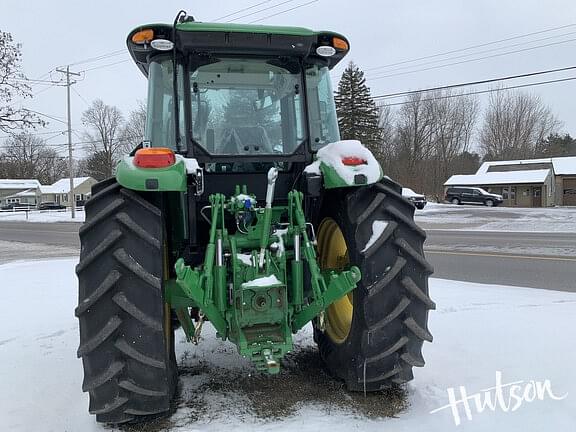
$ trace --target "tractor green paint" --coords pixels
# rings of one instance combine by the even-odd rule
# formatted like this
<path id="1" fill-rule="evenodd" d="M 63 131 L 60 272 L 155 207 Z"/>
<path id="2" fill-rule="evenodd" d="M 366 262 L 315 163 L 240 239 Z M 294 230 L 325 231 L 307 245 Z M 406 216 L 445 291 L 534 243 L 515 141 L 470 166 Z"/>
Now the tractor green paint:
<path id="1" fill-rule="evenodd" d="M 177 158 L 175 164 L 164 168 L 145 169 L 134 166 L 133 161 L 133 157 L 127 156 L 118 163 L 116 170 L 116 178 L 119 184 L 129 189 L 140 191 L 168 192 L 173 191 L 186 192 L 187 174 L 185 164 L 182 158 Z"/>
<path id="2" fill-rule="evenodd" d="M 165 297 L 173 308 L 196 307 L 201 309 L 223 339 L 229 339 L 237 345 L 241 355 L 251 359 L 258 369 L 272 373 L 278 373 L 281 358 L 292 349 L 292 333 L 296 332 L 336 300 L 354 289 L 361 276 L 357 266 L 341 272 L 330 271 L 320 272 L 313 243 L 309 236 L 302 205 L 303 194 L 292 190 L 288 195 L 288 206 L 276 206 L 269 208 L 254 207 L 245 187 L 236 186 L 236 195 L 228 198 L 220 194 L 211 195 L 210 239 L 207 246 L 203 265 L 193 269 L 180 258 L 175 265 L 177 284 L 167 284 Z M 244 226 L 234 234 L 228 232 L 225 223 L 225 213 L 232 216 Z M 303 265 L 305 261 L 310 271 L 310 292 L 305 296 L 305 284 L 303 278 Z M 265 252 L 264 260 L 258 258 L 263 244 Z M 192 328 L 191 321 L 183 324 L 184 329 Z M 280 222 L 284 215 L 288 222 Z M 194 334 L 186 334 L 190 340 Z M 252 221 L 247 227 L 246 220 Z M 311 301 L 304 302 L 305 297 Z"/>
<path id="3" fill-rule="evenodd" d="M 171 277 L 164 285 L 164 298 L 175 313 L 190 341 L 197 341 L 202 315 L 211 322 L 219 336 L 236 344 L 241 355 L 251 359 L 259 370 L 277 374 L 283 356 L 292 349 L 292 335 L 320 314 L 333 302 L 352 291 L 362 276 L 354 265 L 340 271 L 321 270 L 317 260 L 312 223 L 312 204 L 302 182 L 307 180 L 299 174 L 315 155 L 310 143 L 304 142 L 298 151 L 283 153 L 283 141 L 266 155 L 242 154 L 243 149 L 264 147 L 258 143 L 259 136 L 285 140 L 306 133 L 305 121 L 317 123 L 329 115 L 335 123 L 333 104 L 319 99 L 332 94 L 329 83 L 319 90 L 320 83 L 329 79 L 329 71 L 347 54 L 348 41 L 338 33 L 313 31 L 306 28 L 193 22 L 185 21 L 175 25 L 154 24 L 137 27 L 128 37 L 128 48 L 137 65 L 150 79 L 147 139 L 152 147 L 171 147 L 169 134 L 178 130 L 189 135 L 174 165 L 159 169 L 136 168 L 128 156 L 117 167 L 117 180 L 125 188 L 159 195 L 158 201 L 166 211 L 169 261 L 172 265 Z M 218 116 L 209 105 L 219 99 L 201 99 L 210 91 L 225 95 L 237 87 L 234 78 L 240 79 L 241 89 L 250 89 L 241 97 L 254 97 L 244 109 L 262 110 L 261 119 L 280 118 L 281 132 L 244 124 L 222 124 L 209 136 L 198 131 L 208 122 L 199 111 Z M 131 38 L 137 31 L 152 29 L 156 38 L 171 40 L 178 56 L 155 50 L 151 43 L 135 44 Z M 230 153 L 210 154 L 226 135 L 240 141 L 249 127 L 261 131 Z M 330 166 L 323 165 L 324 189 L 349 187 Z M 187 63 L 182 81 L 174 93 L 173 61 Z M 237 62 L 230 73 L 210 70 L 232 56 Z M 303 116 L 312 110 L 300 108 L 298 131 L 295 104 L 308 102 L 317 111 L 308 118 Z M 331 57 L 322 56 L 318 47 L 334 44 L 335 37 L 340 41 Z M 193 158 L 199 169 L 187 172 L 183 157 Z M 246 175 L 246 183 L 228 181 L 246 170 L 257 172 Z M 193 77 L 203 68 L 210 80 L 204 81 Z M 181 98 L 178 117 L 174 111 L 173 97 Z M 277 178 L 283 193 L 273 199 Z M 179 120 L 175 127 L 166 126 L 171 115 Z M 269 72 L 258 74 L 267 64 L 272 65 Z M 258 167 L 265 162 L 273 167 L 269 170 Z M 288 163 L 294 164 L 291 173 L 286 168 Z M 245 69 L 252 72 L 236 76 Z M 323 129 L 317 133 L 325 140 Z M 272 107 L 278 111 L 266 114 Z"/>

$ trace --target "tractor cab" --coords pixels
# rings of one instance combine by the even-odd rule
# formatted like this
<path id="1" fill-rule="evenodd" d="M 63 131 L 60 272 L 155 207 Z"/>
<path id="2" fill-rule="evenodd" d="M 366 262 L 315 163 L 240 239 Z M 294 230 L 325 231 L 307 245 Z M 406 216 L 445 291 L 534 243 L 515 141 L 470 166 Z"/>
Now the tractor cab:
<path id="1" fill-rule="evenodd" d="M 326 144 L 340 140 L 329 71 L 342 59 L 349 49 L 348 41 L 341 35 L 329 32 L 314 32 L 304 28 L 214 24 L 184 21 L 173 27 L 162 25 L 141 26 L 129 35 L 127 43 L 132 57 L 149 80 L 147 125 L 145 140 L 151 147 L 170 147 L 177 153 L 196 160 L 203 165 L 206 173 L 224 173 L 267 172 L 270 166 L 276 166 L 283 172 L 291 171 L 294 163 L 299 171 L 313 160 L 313 153 Z"/>

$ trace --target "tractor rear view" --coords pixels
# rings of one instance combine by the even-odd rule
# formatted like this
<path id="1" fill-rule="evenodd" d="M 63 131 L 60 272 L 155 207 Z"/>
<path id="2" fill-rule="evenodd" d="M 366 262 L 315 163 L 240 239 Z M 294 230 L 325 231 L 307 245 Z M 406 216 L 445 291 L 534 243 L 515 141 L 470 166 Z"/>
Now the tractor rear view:
<path id="1" fill-rule="evenodd" d="M 311 321 L 319 351 L 329 371 L 352 391 L 375 391 L 413 379 L 412 367 L 425 365 L 421 352 L 423 341 L 433 340 L 427 328 L 428 310 L 435 307 L 428 295 L 427 279 L 432 269 L 423 256 L 424 233 L 413 221 L 414 206 L 402 197 L 400 186 L 384 176 L 376 159 L 357 141 L 340 141 L 329 71 L 346 55 L 350 44 L 344 36 L 331 32 L 316 32 L 302 28 L 200 23 L 180 14 L 174 25 L 144 25 L 130 32 L 127 43 L 132 57 L 149 82 L 146 135 L 141 145 L 119 163 L 116 177 L 97 184 L 86 206 L 86 221 L 80 230 L 81 256 L 78 266 L 80 339 L 78 354 L 84 365 L 83 390 L 90 394 L 90 411 L 99 422 L 115 424 L 139 420 L 168 411 L 177 385 L 177 368 L 174 350 L 174 331 L 179 325 L 189 341 L 197 343 L 206 320 L 216 329 L 218 337 L 236 344 L 239 354 L 252 360 L 256 369 L 269 374 L 279 373 L 284 355 L 292 349 L 292 335 Z"/>

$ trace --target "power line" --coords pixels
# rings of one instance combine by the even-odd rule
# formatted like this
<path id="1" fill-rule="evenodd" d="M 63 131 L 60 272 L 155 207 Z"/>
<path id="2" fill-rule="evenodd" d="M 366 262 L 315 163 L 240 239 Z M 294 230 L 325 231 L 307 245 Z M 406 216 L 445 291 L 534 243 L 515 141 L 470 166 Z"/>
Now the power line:
<path id="1" fill-rule="evenodd" d="M 126 49 L 112 51 L 98 56 L 97 56 L 76 61 L 68 64 L 72 66 L 88 63 L 100 61 L 104 59 L 116 56 L 126 52 Z M 260 6 L 274 0 L 266 0 L 251 6 L 237 10 L 224 16 L 214 19 L 214 22 Z M 259 13 L 297 0 L 287 0 L 283 2 L 254 12 L 241 17 L 237 17 L 229 22 L 245 17 L 254 15 Z M 320 0 L 314 0 L 309 2 L 262 18 L 251 22 L 251 23 L 260 21 L 307 5 L 318 1 Z M 120 61 L 94 67 L 79 71 L 82 72 L 86 72 L 112 66 L 130 61 L 130 59 Z M 54 69 L 51 70 L 42 75 L 39 79 L 50 74 Z"/>
<path id="2" fill-rule="evenodd" d="M 317 2 L 320 0 L 313 0 L 308 2 L 276 13 L 257 19 L 249 22 L 249 24 L 260 22 L 266 19 L 286 13 Z"/>
<path id="3" fill-rule="evenodd" d="M 52 88 L 61 86 L 63 85 L 56 84 L 52 84 L 45 87 L 38 91 L 30 94 L 29 97 L 32 98 Z M 28 96 L 24 97 L 22 97 L 8 104 L 7 105 L 7 106 L 11 106 L 15 105 L 24 101 Z"/>
<path id="4" fill-rule="evenodd" d="M 60 132 L 54 133 L 56 134 L 52 136 L 44 139 L 44 144 L 46 144 L 46 142 L 52 139 L 59 137 L 64 134 L 66 133 L 66 131 L 62 131 Z"/>
<path id="5" fill-rule="evenodd" d="M 36 114 L 53 120 L 66 124 L 66 121 L 50 115 L 36 111 L 33 110 L 28 108 L 24 108 L 25 110 Z"/>
<path id="6" fill-rule="evenodd" d="M 98 66 L 86 69 L 79 71 L 81 73 L 87 72 L 103 68 L 113 66 L 118 64 L 125 63 L 130 61 L 130 59 L 126 59 L 126 60 L 119 61 Z"/>
<path id="7" fill-rule="evenodd" d="M 475 95 L 480 94 L 490 93 L 514 89 L 530 87 L 537 86 L 554 83 L 564 82 L 569 81 L 576 80 L 576 76 L 568 78 L 552 80 L 520 85 L 498 88 L 491 89 L 472 92 L 459 94 L 448 95 L 423 99 L 419 100 L 422 102 L 438 100 Z M 380 106 L 396 106 L 403 105 L 411 103 L 409 100 L 404 102 L 393 103 L 391 104 L 381 103 Z"/>
<path id="8" fill-rule="evenodd" d="M 25 135 L 29 136 L 33 136 L 50 135 L 56 133 L 60 134 L 67 131 L 63 130 L 61 131 L 50 131 L 44 132 L 30 133 L 24 132 Z M 15 135 L 7 135 L 3 136 L 0 136 L 0 139 L 4 139 L 13 137 Z"/>
<path id="9" fill-rule="evenodd" d="M 96 140 L 88 140 L 73 142 L 72 143 L 73 148 L 77 150 L 84 148 L 84 149 L 89 148 L 88 144 L 97 144 L 102 142 L 101 138 Z M 48 147 L 67 148 L 69 143 L 47 143 L 46 146 Z M 127 142 L 131 141 L 131 138 L 117 138 L 112 141 L 117 142 Z M 62 134 L 60 132 L 57 136 Z"/>
<path id="10" fill-rule="evenodd" d="M 55 85 L 62 84 L 62 82 L 60 81 L 42 80 L 23 78 L 14 78 L 9 80 L 8 79 L 8 83 L 20 83 L 29 84 L 30 86 L 43 85 Z"/>
<path id="11" fill-rule="evenodd" d="M 120 55 L 126 53 L 126 50 L 122 49 L 123 50 L 118 50 L 107 53 L 94 57 L 89 58 L 75 62 L 69 64 L 69 66 L 74 66 L 82 64 L 95 62 L 100 61 L 104 59 Z"/>
<path id="12" fill-rule="evenodd" d="M 71 87 L 72 91 L 88 106 L 90 106 L 90 104 L 75 88 Z"/>
<path id="13" fill-rule="evenodd" d="M 366 72 L 379 69 L 418 61 L 446 55 L 478 48 L 518 39 L 562 29 L 576 26 L 576 23 L 574 23 L 565 25 L 519 35 L 506 38 L 484 43 L 474 45 L 466 47 L 425 56 L 384 65 L 365 69 Z"/>
<path id="14" fill-rule="evenodd" d="M 436 69 L 467 63 L 474 62 L 490 58 L 494 58 L 516 53 L 529 51 L 533 50 L 561 44 L 576 41 L 576 38 L 542 45 L 534 47 L 527 48 L 486 56 L 474 59 L 465 60 L 463 61 L 450 63 L 443 65 L 434 66 L 426 68 L 418 69 L 412 71 L 402 72 L 369 78 L 371 81 L 397 76 L 410 74 L 425 71 Z"/>
<path id="15" fill-rule="evenodd" d="M 125 49 L 121 49 L 102 54 L 98 56 L 88 58 L 79 60 L 68 64 L 70 66 L 74 66 L 87 63 L 96 62 L 101 60 L 119 55 L 123 53 L 127 53 Z M 236 11 L 215 19 L 212 21 L 217 21 L 257 7 L 274 0 L 266 0 L 248 7 L 240 9 Z M 123 61 L 100 66 L 95 68 L 86 69 L 85 71 L 93 70 L 110 66 L 125 62 Z M 51 70 L 44 74 L 38 79 L 40 79 L 50 74 L 55 69 L 51 69 Z M 124 61 L 130 61 L 129 59 Z"/>
<path id="16" fill-rule="evenodd" d="M 566 67 L 541 71 L 533 72 L 510 76 L 467 82 L 456 84 L 435 87 L 418 90 L 405 91 L 385 94 L 372 97 L 374 99 L 395 98 L 412 94 L 432 91 L 470 86 L 495 82 L 528 77 L 565 71 L 576 69 L 576 66 L 569 66 L 571 67 Z"/>
<path id="17" fill-rule="evenodd" d="M 244 18 L 258 14 L 267 10 L 270 10 L 276 8 L 285 4 L 292 3 L 298 0 L 286 0 L 281 2 L 256 11 L 252 12 L 248 14 L 237 17 L 227 21 L 225 22 L 234 22 Z"/>
<path id="18" fill-rule="evenodd" d="M 500 50 L 517 47 L 522 45 L 531 44 L 561 37 L 568 36 L 576 34 L 576 30 L 575 32 L 571 32 L 528 41 L 526 41 L 515 44 L 505 46 L 477 52 L 450 57 L 444 59 L 434 60 L 427 62 L 421 63 L 411 66 L 405 66 L 388 70 L 381 73 L 387 73 L 409 69 L 408 70 L 415 68 L 431 64 L 440 63 L 448 61 L 453 60 L 489 53 Z"/>
<path id="19" fill-rule="evenodd" d="M 261 2 L 260 2 L 251 6 L 247 7 L 244 8 L 228 14 L 214 19 L 214 21 L 218 21 L 235 15 L 239 13 L 246 12 L 244 11 L 250 10 L 264 4 L 269 3 L 273 0 L 266 0 Z"/>

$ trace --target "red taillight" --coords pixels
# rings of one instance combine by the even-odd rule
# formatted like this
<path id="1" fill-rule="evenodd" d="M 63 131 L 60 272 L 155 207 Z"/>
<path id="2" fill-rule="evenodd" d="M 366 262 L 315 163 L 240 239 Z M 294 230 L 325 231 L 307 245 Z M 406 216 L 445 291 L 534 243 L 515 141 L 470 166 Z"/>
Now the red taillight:
<path id="1" fill-rule="evenodd" d="M 176 159 L 173 151 L 168 148 L 159 147 L 157 148 L 143 148 L 136 151 L 133 162 L 136 167 L 143 168 L 161 168 L 170 166 L 174 164 Z"/>
<path id="2" fill-rule="evenodd" d="M 351 166 L 366 165 L 367 161 L 361 158 L 357 157 L 345 157 L 343 158 L 342 159 L 342 163 L 347 166 Z"/>

